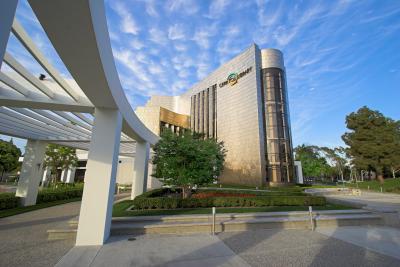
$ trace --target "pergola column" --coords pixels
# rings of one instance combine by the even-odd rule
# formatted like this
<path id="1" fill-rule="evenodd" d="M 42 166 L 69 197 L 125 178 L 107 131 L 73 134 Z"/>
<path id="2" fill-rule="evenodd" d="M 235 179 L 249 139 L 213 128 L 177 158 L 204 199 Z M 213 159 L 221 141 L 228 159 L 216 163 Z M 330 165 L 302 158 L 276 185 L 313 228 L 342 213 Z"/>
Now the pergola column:
<path id="1" fill-rule="evenodd" d="M 134 164 L 134 179 L 132 182 L 131 200 L 132 199 L 146 191 L 147 187 L 148 169 L 149 158 L 150 150 L 150 146 L 148 142 L 138 142 L 136 145 L 136 150 Z"/>
<path id="2" fill-rule="evenodd" d="M 102 245 L 109 238 L 112 214 L 112 209 L 115 186 L 122 123 L 121 112 L 113 109 L 95 108 L 95 116 L 87 164 L 87 169 L 85 175 L 85 183 L 80 212 L 77 236 L 76 246 L 93 245 Z"/>
<path id="3" fill-rule="evenodd" d="M 12 24 L 14 19 L 16 9 L 18 2 L 18 0 L 8 0 L 6 1 L 0 1 L 0 67 L 1 67 L 6 49 L 11 29 Z"/>
<path id="4" fill-rule="evenodd" d="M 43 141 L 29 139 L 27 142 L 19 180 L 16 195 L 21 198 L 21 205 L 26 206 L 35 205 L 39 187 L 40 181 L 43 176 L 43 164 L 47 143 Z"/>

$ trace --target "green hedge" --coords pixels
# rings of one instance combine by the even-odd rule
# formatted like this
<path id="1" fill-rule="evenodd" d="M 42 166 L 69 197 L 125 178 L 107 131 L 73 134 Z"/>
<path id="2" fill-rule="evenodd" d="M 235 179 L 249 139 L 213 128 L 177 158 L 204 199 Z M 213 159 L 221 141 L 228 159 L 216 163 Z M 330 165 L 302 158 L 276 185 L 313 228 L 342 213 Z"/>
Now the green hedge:
<path id="1" fill-rule="evenodd" d="M 45 189 L 39 192 L 37 198 L 37 204 L 42 203 L 52 202 L 53 201 L 64 200 L 81 197 L 83 192 L 83 188 L 71 188 L 65 189 L 67 188 L 62 188 L 60 189 Z"/>
<path id="2" fill-rule="evenodd" d="M 0 210 L 15 208 L 19 206 L 19 198 L 15 196 L 15 193 L 1 193 L 0 196 Z"/>
<path id="3" fill-rule="evenodd" d="M 259 196 L 301 196 L 308 195 L 302 191 L 297 191 L 299 190 L 293 191 L 253 191 L 244 189 L 242 190 L 229 190 L 221 189 L 223 190 L 207 189 L 200 189 L 196 190 L 197 193 L 206 192 L 230 193 L 245 194 L 251 194 Z"/>
<path id="4" fill-rule="evenodd" d="M 220 197 L 201 199 L 190 198 L 190 199 L 173 198 L 163 197 L 143 197 L 143 195 L 134 199 L 133 204 L 135 209 L 165 209 L 184 208 L 207 207 L 253 207 L 276 206 L 321 206 L 326 204 L 326 201 L 324 197 L 314 196 L 262 196 L 242 198 L 238 197 Z"/>
<path id="5" fill-rule="evenodd" d="M 79 186 L 75 187 L 72 186 L 68 187 L 64 187 L 48 189 L 44 189 L 38 192 L 36 204 L 52 202 L 54 201 L 65 200 L 82 197 L 83 190 L 83 186 Z M 19 197 L 15 197 L 15 193 L 0 193 L 0 210 L 9 209 L 15 208 L 20 206 L 20 202 Z"/>

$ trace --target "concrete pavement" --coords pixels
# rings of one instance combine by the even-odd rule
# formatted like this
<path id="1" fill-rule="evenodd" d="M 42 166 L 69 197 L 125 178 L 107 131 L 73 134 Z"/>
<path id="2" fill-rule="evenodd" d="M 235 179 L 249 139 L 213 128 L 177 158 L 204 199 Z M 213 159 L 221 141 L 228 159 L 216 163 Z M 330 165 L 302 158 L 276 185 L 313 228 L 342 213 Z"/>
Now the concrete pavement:
<path id="1" fill-rule="evenodd" d="M 238 256 L 227 246 L 215 236 L 207 234 L 201 235 L 148 235 L 136 236 L 134 241 L 129 241 L 127 236 L 123 237 L 111 237 L 109 241 L 105 245 L 96 247 L 75 247 L 67 253 L 56 266 L 59 267 L 86 267 L 90 266 L 95 267 L 106 266 L 171 266 L 178 267 L 197 266 L 201 267 L 206 266 L 220 266 L 245 267 L 249 265 Z"/>
<path id="2" fill-rule="evenodd" d="M 257 230 L 258 231 L 232 232 L 225 232 L 218 235 L 219 238 L 251 266 L 271 266 L 278 267 L 297 266 L 295 267 L 310 266 L 346 267 L 363 266 L 400 266 L 400 260 L 370 250 L 329 236 L 307 230 L 286 230 L 282 231 L 272 230 Z M 331 228 L 335 231 L 341 228 Z"/>
<path id="3" fill-rule="evenodd" d="M 80 206 L 80 202 L 71 203 L 60 205 L 38 210 L 0 219 L 0 235 L 1 239 L 0 246 L 0 266 L 38 267 L 49 266 L 54 266 L 63 255 L 74 246 L 75 240 L 72 239 L 47 241 L 47 229 L 66 227 L 67 222 L 78 215 Z"/>
<path id="4" fill-rule="evenodd" d="M 384 227 L 358 227 L 347 226 L 349 227 L 331 228 L 316 228 L 317 232 L 325 235 L 331 237 L 351 243 L 385 255 L 391 256 L 400 260 L 400 230 L 396 228 Z"/>
<path id="5" fill-rule="evenodd" d="M 366 191 L 362 191 L 361 196 L 345 195 L 335 194 L 337 195 L 323 195 L 329 200 L 337 200 L 345 202 L 351 203 L 368 208 L 368 209 L 385 212 L 386 211 L 395 211 L 400 212 L 400 194 L 384 193 L 370 192 Z"/>

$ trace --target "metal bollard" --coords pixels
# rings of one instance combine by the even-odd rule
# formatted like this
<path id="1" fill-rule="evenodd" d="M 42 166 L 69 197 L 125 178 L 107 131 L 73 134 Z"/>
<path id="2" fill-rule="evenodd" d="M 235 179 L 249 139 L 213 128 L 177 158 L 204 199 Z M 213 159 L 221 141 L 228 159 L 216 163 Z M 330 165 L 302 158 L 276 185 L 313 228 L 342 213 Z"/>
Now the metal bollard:
<path id="1" fill-rule="evenodd" d="M 310 218 L 311 230 L 314 231 L 314 227 L 313 216 L 312 206 L 309 206 L 309 214 Z"/>
<path id="2" fill-rule="evenodd" d="M 215 228 L 216 212 L 216 208 L 214 207 L 212 207 L 212 235 L 215 235 Z"/>

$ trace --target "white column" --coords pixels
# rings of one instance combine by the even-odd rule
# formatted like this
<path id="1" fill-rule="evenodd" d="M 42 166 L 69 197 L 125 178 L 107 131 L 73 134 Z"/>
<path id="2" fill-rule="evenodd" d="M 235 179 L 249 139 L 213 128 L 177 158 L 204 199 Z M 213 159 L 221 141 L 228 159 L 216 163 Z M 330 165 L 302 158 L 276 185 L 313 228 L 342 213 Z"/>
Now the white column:
<path id="1" fill-rule="evenodd" d="M 15 13 L 18 2 L 18 0 L 8 0 L 4 1 L 0 1 L 0 67 L 1 67 L 8 41 L 13 20 L 14 20 Z"/>
<path id="2" fill-rule="evenodd" d="M 39 184 L 43 174 L 43 160 L 44 160 L 47 143 L 43 141 L 35 140 L 28 140 L 26 147 L 19 180 L 16 195 L 21 198 L 21 205 L 26 206 L 35 205 L 38 191 Z"/>
<path id="3" fill-rule="evenodd" d="M 114 194 L 121 132 L 122 122 L 122 117 L 119 111 L 110 109 L 95 108 L 95 117 L 90 146 L 85 176 L 85 183 L 80 212 L 76 244 L 77 246 L 94 245 L 102 245 L 109 238 L 112 214 L 112 209 Z"/>
<path id="4" fill-rule="evenodd" d="M 61 182 L 65 183 L 67 179 L 67 171 L 69 170 L 62 170 L 61 174 L 60 181 Z"/>
<path id="5" fill-rule="evenodd" d="M 68 169 L 65 182 L 68 183 L 74 183 L 75 173 L 76 169 L 77 168 L 73 167 L 69 169 Z"/>
<path id="6" fill-rule="evenodd" d="M 131 199 L 132 199 L 146 191 L 147 187 L 148 164 L 149 160 L 149 155 L 150 147 L 149 143 L 145 142 L 139 143 L 139 141 L 136 145 L 136 149 L 134 167 L 134 179 L 132 183 Z"/>
<path id="7" fill-rule="evenodd" d="M 47 182 L 48 182 L 49 179 L 51 175 L 51 170 L 48 166 L 47 168 L 45 168 L 42 179 L 42 186 Z"/>

